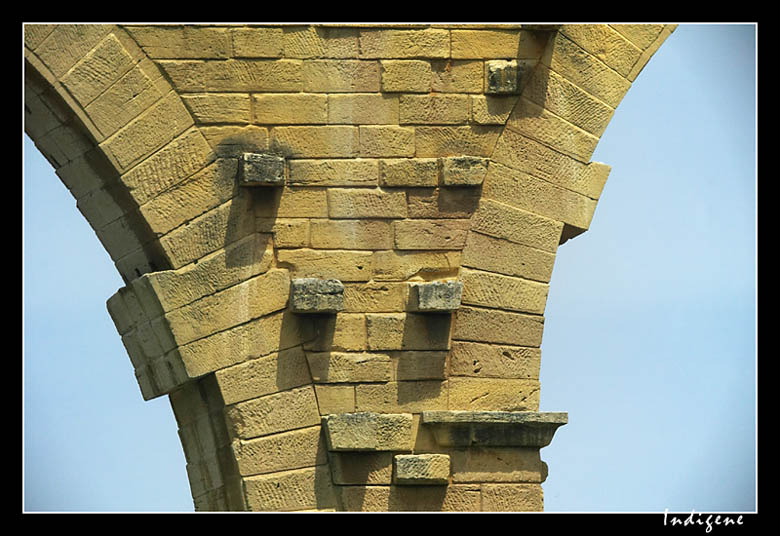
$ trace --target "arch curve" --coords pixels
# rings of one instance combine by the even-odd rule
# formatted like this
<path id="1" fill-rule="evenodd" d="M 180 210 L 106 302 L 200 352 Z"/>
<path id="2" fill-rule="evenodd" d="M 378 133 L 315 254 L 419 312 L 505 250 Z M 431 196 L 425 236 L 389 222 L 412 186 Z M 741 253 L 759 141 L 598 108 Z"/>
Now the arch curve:
<path id="1" fill-rule="evenodd" d="M 109 300 L 109 308 L 135 367 L 145 398 L 170 394 L 182 438 L 197 509 L 395 508 L 409 503 L 371 485 L 346 498 L 333 495 L 333 464 L 318 439 L 308 439 L 312 459 L 270 469 L 258 461 L 261 442 L 274 447 L 307 434 L 318 438 L 320 416 L 333 412 L 324 408 L 420 412 L 416 399 L 440 405 L 439 392 L 447 390 L 447 409 L 466 409 L 458 399 L 494 389 L 499 395 L 489 407 L 538 411 L 538 377 L 501 370 L 495 378 L 468 373 L 406 379 L 397 368 L 408 352 L 452 350 L 416 342 L 410 315 L 375 285 L 402 293 L 411 275 L 459 272 L 466 284 L 465 306 L 453 318 L 452 340 L 464 355 L 476 349 L 527 349 L 537 361 L 546 288 L 558 244 L 587 230 L 609 167 L 588 161 L 598 139 L 632 80 L 674 27 L 564 25 L 560 27 L 236 27 L 76 26 L 32 27 L 26 34 L 26 129 L 72 192 L 128 285 Z M 287 297 L 291 276 L 335 276 L 356 292 L 396 305 L 359 305 L 328 325 L 286 314 L 270 296 Z M 478 192 L 386 183 L 381 173 L 398 159 L 422 164 L 462 155 L 486 158 L 489 167 Z M 235 183 L 236 155 L 246 150 L 274 150 L 287 156 L 292 187 L 272 194 L 240 189 Z M 497 56 L 508 38 L 515 57 L 535 60 L 533 73 L 520 95 L 500 100 L 488 98 L 468 84 L 482 79 L 484 63 Z M 389 355 L 390 377 L 362 383 L 318 381 L 314 372 L 321 353 L 349 355 L 378 349 Z M 520 494 L 510 508 L 541 509 L 541 477 L 528 481 L 489 485 L 483 491 L 456 484 L 437 506 L 468 509 L 497 487 Z M 271 399 L 288 397 L 315 410 L 291 426 L 256 421 Z M 436 91 L 389 91 L 384 80 L 393 69 L 428 67 Z M 472 326 L 504 326 L 517 320 L 520 340 L 469 331 Z M 524 273 L 505 273 L 519 247 L 534 262 Z M 390 332 L 401 314 L 401 341 L 372 342 L 372 329 Z M 301 503 L 287 495 L 266 499 L 271 484 L 308 493 Z M 286 377 L 281 369 L 297 362 L 309 377 Z M 523 287 L 505 303 L 495 291 L 519 283 Z M 375 278 L 353 275 L 370 256 Z M 275 381 L 273 388 L 255 384 L 270 373 Z M 453 237 L 457 245 L 444 249 L 436 241 Z M 394 403 L 371 400 L 371 389 Z M 429 233 L 435 242 L 414 242 Z M 383 112 L 398 118 L 379 122 Z M 526 321 L 537 323 L 527 335 Z"/>

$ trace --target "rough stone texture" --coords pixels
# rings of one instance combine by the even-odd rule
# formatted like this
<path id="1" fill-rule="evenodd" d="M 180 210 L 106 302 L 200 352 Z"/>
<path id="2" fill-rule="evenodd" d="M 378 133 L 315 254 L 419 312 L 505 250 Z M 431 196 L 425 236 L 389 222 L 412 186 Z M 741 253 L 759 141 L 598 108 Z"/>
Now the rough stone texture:
<path id="1" fill-rule="evenodd" d="M 344 285 L 339 280 L 333 279 L 299 278 L 291 281 L 290 308 L 294 313 L 334 313 L 343 310 L 343 299 Z"/>
<path id="2" fill-rule="evenodd" d="M 107 303 L 145 400 L 169 394 L 184 450 L 194 506 L 197 510 L 368 511 L 540 511 L 546 467 L 538 457 L 545 433 L 530 434 L 528 423 L 467 423 L 469 445 L 442 447 L 422 411 L 537 411 L 544 304 L 558 246 L 588 229 L 610 168 L 589 158 L 629 86 L 676 26 L 629 24 L 602 25 L 410 24 L 355 25 L 27 24 L 24 28 L 24 128 L 68 188 L 125 282 Z M 452 472 L 448 485 L 395 485 L 392 479 L 392 455 L 411 453 L 416 461 L 450 457 Z M 340 431 L 369 445 L 367 452 L 327 452 L 322 416 L 334 422 L 357 412 L 378 412 L 362 439 L 347 427 Z M 408 310 L 424 284 L 463 281 L 462 306 L 453 313 L 425 314 Z M 336 279 L 343 283 L 343 307 L 330 301 L 342 294 L 322 294 L 305 308 L 331 314 L 300 315 L 288 309 L 291 281 L 303 278 Z M 501 86 L 490 72 L 496 64 L 518 68 Z M 254 175 L 244 154 L 260 155 L 262 176 Z M 402 425 L 380 430 L 377 424 L 399 414 Z M 272 187 L 242 189 L 242 178 Z M 497 437 L 520 444 L 483 446 Z"/>
<path id="3" fill-rule="evenodd" d="M 463 291 L 463 283 L 459 281 L 435 281 L 427 283 L 415 283 L 411 285 L 410 300 L 410 310 L 421 312 L 450 312 L 459 308 Z"/>
<path id="4" fill-rule="evenodd" d="M 395 455 L 394 460 L 395 472 L 394 483 L 400 485 L 445 485 L 449 483 L 450 469 L 450 456 L 443 454 L 417 454 L 415 455 Z"/>
<path id="5" fill-rule="evenodd" d="M 329 415 L 323 418 L 327 441 L 328 449 L 332 451 L 406 451 L 411 450 L 412 442 L 412 424 L 413 420 L 411 414 L 384 414 L 369 412 L 348 413 L 350 414 Z"/>

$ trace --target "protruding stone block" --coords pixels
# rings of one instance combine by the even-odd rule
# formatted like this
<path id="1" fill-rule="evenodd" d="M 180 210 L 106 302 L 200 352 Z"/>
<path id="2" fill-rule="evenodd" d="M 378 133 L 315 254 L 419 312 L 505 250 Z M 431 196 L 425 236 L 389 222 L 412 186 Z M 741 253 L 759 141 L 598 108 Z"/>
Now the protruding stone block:
<path id="1" fill-rule="evenodd" d="M 484 158 L 469 156 L 462 156 L 458 157 L 453 157 L 443 158 L 442 173 L 444 186 L 477 186 L 482 184 L 488 168 L 488 159 Z"/>
<path id="2" fill-rule="evenodd" d="M 461 281 L 435 281 L 423 283 L 412 283 L 410 291 L 410 296 L 409 311 L 439 313 L 450 312 L 456 310 L 460 307 L 463 285 Z"/>
<path id="3" fill-rule="evenodd" d="M 395 468 L 394 483 L 400 485 L 447 485 L 449 480 L 450 472 L 450 456 L 443 454 L 418 454 L 416 455 L 398 455 L 394 456 Z"/>
<path id="4" fill-rule="evenodd" d="M 485 93 L 504 95 L 520 93 L 525 82 L 529 77 L 533 68 L 533 62 L 510 60 L 492 60 L 485 62 Z"/>
<path id="5" fill-rule="evenodd" d="M 239 184 L 243 186 L 282 186 L 285 182 L 285 161 L 284 157 L 272 154 L 256 153 L 243 153 L 240 159 L 239 172 Z"/>
<path id="6" fill-rule="evenodd" d="M 301 278 L 292 280 L 291 288 L 290 309 L 296 313 L 335 313 L 344 309 L 343 300 L 344 285 L 336 279 Z"/>
<path id="7" fill-rule="evenodd" d="M 383 414 L 371 412 L 358 412 L 356 413 L 333 414 L 323 417 L 323 423 L 326 435 L 328 449 L 332 451 L 411 451 L 412 445 L 412 431 L 413 417 L 412 413 L 388 414 Z"/>
<path id="8" fill-rule="evenodd" d="M 549 445 L 557 428 L 568 422 L 568 414 L 564 412 L 545 412 L 461 411 L 422 411 L 421 423 L 431 427 L 439 445 L 447 447 L 491 446 L 537 447 L 541 448 Z"/>

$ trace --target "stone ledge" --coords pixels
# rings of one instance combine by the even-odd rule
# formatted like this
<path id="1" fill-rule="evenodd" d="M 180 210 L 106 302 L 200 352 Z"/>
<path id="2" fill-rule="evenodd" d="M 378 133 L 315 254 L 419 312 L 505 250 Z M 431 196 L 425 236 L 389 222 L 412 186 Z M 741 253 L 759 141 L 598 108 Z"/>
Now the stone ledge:
<path id="1" fill-rule="evenodd" d="M 291 281 L 290 308 L 292 312 L 302 314 L 332 314 L 344 310 L 344 286 L 342 282 L 336 279 L 298 278 Z"/>
<path id="2" fill-rule="evenodd" d="M 283 186 L 285 182 L 285 161 L 284 157 L 272 154 L 254 153 L 243 153 L 240 159 L 239 166 L 239 184 L 242 186 L 257 187 L 255 186 L 266 187 Z"/>
<path id="3" fill-rule="evenodd" d="M 398 455 L 394 456 L 395 473 L 393 478 L 393 482 L 398 485 L 446 485 L 449 483 L 450 469 L 450 457 L 445 454 L 419 454 L 415 455 Z"/>
<path id="4" fill-rule="evenodd" d="M 476 411 L 422 411 L 421 424 L 431 428 L 438 444 L 448 447 L 489 446 L 542 447 L 549 445 L 557 428 L 568 422 L 568 414 L 564 412 L 508 412 Z"/>
<path id="5" fill-rule="evenodd" d="M 371 412 L 358 412 L 326 415 L 322 420 L 329 451 L 412 451 L 412 431 L 413 417 L 412 413 L 390 414 L 383 414 Z"/>
<path id="6" fill-rule="evenodd" d="M 412 283 L 410 289 L 408 310 L 413 312 L 428 313 L 448 313 L 456 310 L 460 307 L 463 287 L 463 283 L 459 281 L 435 281 L 423 283 Z"/>

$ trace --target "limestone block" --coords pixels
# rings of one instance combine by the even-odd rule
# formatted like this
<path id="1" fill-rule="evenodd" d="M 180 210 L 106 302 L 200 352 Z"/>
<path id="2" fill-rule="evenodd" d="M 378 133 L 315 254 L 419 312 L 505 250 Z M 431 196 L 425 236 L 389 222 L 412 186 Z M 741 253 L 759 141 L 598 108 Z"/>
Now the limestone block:
<path id="1" fill-rule="evenodd" d="M 242 186 L 280 186 L 284 184 L 285 180 L 285 159 L 281 156 L 269 154 L 245 153 L 241 157 L 239 169 L 239 181 Z"/>
<path id="2" fill-rule="evenodd" d="M 435 380 L 420 380 L 418 381 L 398 381 L 383 383 L 369 383 L 357 384 L 355 388 L 356 409 L 360 411 L 393 412 L 402 412 L 417 413 L 428 410 L 445 410 L 448 406 L 448 396 L 447 381 Z"/>
<path id="3" fill-rule="evenodd" d="M 327 352 L 308 352 L 307 357 L 313 381 L 317 383 L 373 382 L 389 381 L 391 373 L 391 360 L 386 354 L 363 353 Z"/>
<path id="4" fill-rule="evenodd" d="M 332 451 L 410 451 L 412 444 L 412 430 L 413 416 L 408 413 L 393 414 L 368 412 L 359 412 L 355 413 L 329 415 L 323 418 L 323 424 L 325 428 L 328 449 Z"/>
<path id="5" fill-rule="evenodd" d="M 519 346 L 499 345 L 461 341 L 453 341 L 450 356 L 450 375 L 455 376 L 489 377 L 500 378 L 518 378 L 539 379 L 541 352 L 540 348 L 532 348 Z"/>
<path id="6" fill-rule="evenodd" d="M 543 491 L 540 484 L 486 484 L 482 486 L 482 511 L 497 512 L 539 512 L 543 511 Z"/>
<path id="7" fill-rule="evenodd" d="M 463 248 L 471 221 L 467 219 L 452 219 L 430 220 L 405 220 L 393 222 L 395 248 L 401 250 L 459 250 Z"/>
<path id="8" fill-rule="evenodd" d="M 290 307 L 293 312 L 298 313 L 334 313 L 343 310 L 343 299 L 344 285 L 337 279 L 299 278 L 291 281 Z"/>
<path id="9" fill-rule="evenodd" d="M 491 447 L 531 447 L 540 448 L 549 445 L 557 428 L 568 423 L 568 413 L 556 412 L 516 411 L 464 411 L 460 410 L 440 411 L 426 411 L 422 411 L 421 424 L 432 429 L 437 441 L 441 446 L 454 447 L 486 446 Z"/>
<path id="10" fill-rule="evenodd" d="M 380 161 L 380 175 L 379 177 L 380 185 L 390 187 L 435 187 L 438 183 L 438 176 L 439 172 L 437 159 L 429 158 L 425 159 L 393 159 Z"/>
<path id="11" fill-rule="evenodd" d="M 250 439 L 286 431 L 313 426 L 319 423 L 320 419 L 313 387 L 305 386 L 234 404 L 226 408 L 225 413 L 226 421 L 229 431 L 236 437 L 243 439 Z"/>
<path id="12" fill-rule="evenodd" d="M 355 394 L 353 385 L 337 384 L 315 384 L 315 391 L 320 414 L 323 415 L 355 412 Z"/>
<path id="13" fill-rule="evenodd" d="M 340 495 L 344 510 L 351 511 L 383 512 L 394 511 L 451 512 L 474 512 L 480 510 L 480 492 L 479 487 L 471 484 L 463 485 L 437 486 L 344 486 L 339 489 Z"/>
<path id="14" fill-rule="evenodd" d="M 453 482 L 517 482 L 540 483 L 544 482 L 548 474 L 547 464 L 540 459 L 540 449 L 533 447 L 471 447 L 450 450 L 452 478 Z"/>
<path id="15" fill-rule="evenodd" d="M 243 484 L 245 490 L 247 507 L 252 511 L 295 511 L 336 508 L 336 498 L 327 465 L 318 466 L 263 475 L 251 476 L 244 479 Z"/>
<path id="16" fill-rule="evenodd" d="M 394 483 L 400 485 L 444 485 L 448 484 L 450 473 L 450 457 L 445 454 L 418 454 L 414 455 L 395 455 L 394 460 L 395 472 L 394 479 Z"/>
<path id="17" fill-rule="evenodd" d="M 374 350 L 445 350 L 449 348 L 449 337 L 451 322 L 450 315 L 431 315 L 415 313 L 370 313 L 365 315 L 369 349 Z"/>
<path id="18" fill-rule="evenodd" d="M 393 461 L 393 454 L 389 452 L 331 452 L 330 457 L 331 471 L 334 483 L 340 485 L 388 485 L 392 483 Z"/>
<path id="19" fill-rule="evenodd" d="M 240 475 L 245 476 L 309 467 L 323 464 L 327 462 L 327 452 L 324 446 L 324 440 L 320 426 L 313 426 L 308 428 L 286 432 L 249 440 L 237 440 L 233 442 L 232 449 Z"/>
<path id="20" fill-rule="evenodd" d="M 424 283 L 411 283 L 409 308 L 411 311 L 424 312 L 450 312 L 459 308 L 463 291 L 463 283 L 459 281 L 435 281 Z"/>
<path id="21" fill-rule="evenodd" d="M 463 157 L 453 157 L 443 158 L 442 171 L 442 176 L 444 185 L 453 186 L 476 186 L 482 184 L 488 168 L 488 159 L 477 157 L 461 156 Z"/>
<path id="22" fill-rule="evenodd" d="M 432 87 L 432 70 L 431 65 L 428 61 L 420 60 L 383 60 L 381 63 L 381 88 L 383 92 L 428 93 Z"/>

